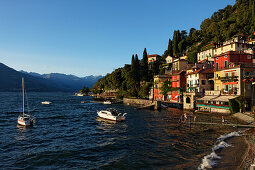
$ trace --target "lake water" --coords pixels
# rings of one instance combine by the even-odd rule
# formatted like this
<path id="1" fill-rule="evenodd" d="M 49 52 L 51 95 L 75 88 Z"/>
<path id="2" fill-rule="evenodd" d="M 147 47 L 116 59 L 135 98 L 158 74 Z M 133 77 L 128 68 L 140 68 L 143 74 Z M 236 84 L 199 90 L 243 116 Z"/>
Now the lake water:
<path id="1" fill-rule="evenodd" d="M 180 126 L 178 122 L 178 117 L 182 114 L 182 110 L 164 111 L 137 110 L 133 107 L 120 104 L 106 105 L 95 103 L 80 103 L 84 101 L 94 100 L 90 97 L 78 97 L 68 93 L 28 93 L 29 108 L 31 115 L 36 118 L 35 126 L 28 128 L 17 127 L 17 118 L 21 109 L 21 97 L 19 93 L 0 93 L 0 167 L 4 169 L 24 168 L 57 169 L 69 168 L 86 169 L 193 169 L 197 169 L 205 155 L 209 153 L 217 138 L 220 134 L 214 131 L 192 130 L 186 126 Z M 109 107 L 115 108 L 119 111 L 128 113 L 125 122 L 115 123 L 107 121 L 97 118 L 97 110 L 105 109 Z M 42 105 L 41 102 L 47 100 L 53 103 L 50 105 Z"/>

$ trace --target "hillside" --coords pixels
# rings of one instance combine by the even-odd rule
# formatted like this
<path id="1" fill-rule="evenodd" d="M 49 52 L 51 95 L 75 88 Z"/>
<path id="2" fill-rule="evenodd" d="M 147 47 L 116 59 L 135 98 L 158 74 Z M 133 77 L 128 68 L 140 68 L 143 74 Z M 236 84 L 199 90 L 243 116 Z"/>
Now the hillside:
<path id="1" fill-rule="evenodd" d="M 139 61 L 136 54 L 137 61 L 134 62 L 134 54 L 132 58 L 131 66 L 126 65 L 125 67 L 117 69 L 110 74 L 108 74 L 94 85 L 92 89 L 95 93 L 110 89 L 118 89 L 121 96 L 136 97 L 144 98 L 144 97 L 148 96 L 150 83 L 148 82 L 153 82 L 153 75 L 164 74 L 164 62 L 166 57 L 169 56 L 179 57 L 187 54 L 189 62 L 193 64 L 197 62 L 197 54 L 203 46 L 213 42 L 221 43 L 224 41 L 229 39 L 235 35 L 242 34 L 247 34 L 252 37 L 255 30 L 255 0 L 236 0 L 236 2 L 233 6 L 229 5 L 213 13 L 211 17 L 204 20 L 200 26 L 200 30 L 196 30 L 195 28 L 190 28 L 189 33 L 185 30 L 175 30 L 172 39 L 170 37 L 168 45 L 158 64 L 155 62 L 151 65 L 145 64 L 147 57 L 146 49 L 145 49 L 142 60 Z M 147 79 L 141 78 L 146 75 Z"/>
<path id="2" fill-rule="evenodd" d="M 72 92 L 77 91 L 81 89 L 85 86 L 92 87 L 96 81 L 100 78 L 102 78 L 102 76 L 96 76 L 98 77 L 91 76 L 80 78 L 72 75 L 68 75 L 55 73 L 41 75 L 37 73 L 28 73 L 24 71 L 17 71 L 7 66 L 2 63 L 0 63 L 0 91 L 19 91 L 21 88 L 21 78 L 24 77 L 25 81 L 26 89 L 30 91 L 47 92 L 59 91 L 64 92 Z"/>
<path id="3" fill-rule="evenodd" d="M 58 88 L 57 85 L 51 82 L 39 77 L 35 77 L 24 73 L 19 72 L 1 63 L 0 64 L 0 91 L 19 91 L 21 88 L 21 78 L 24 77 L 25 81 L 25 85 L 27 90 L 32 91 L 65 91 L 65 89 Z"/>
<path id="4" fill-rule="evenodd" d="M 82 78 L 73 75 L 69 75 L 57 73 L 43 74 L 42 75 L 37 73 L 31 72 L 30 73 L 23 71 L 20 72 L 25 73 L 36 77 L 40 77 L 46 80 L 48 80 L 55 83 L 56 84 L 60 87 L 65 89 L 69 91 L 77 91 L 81 89 L 85 86 L 91 88 L 98 80 L 99 79 L 103 77 L 103 76 L 92 76 L 80 77 Z"/>

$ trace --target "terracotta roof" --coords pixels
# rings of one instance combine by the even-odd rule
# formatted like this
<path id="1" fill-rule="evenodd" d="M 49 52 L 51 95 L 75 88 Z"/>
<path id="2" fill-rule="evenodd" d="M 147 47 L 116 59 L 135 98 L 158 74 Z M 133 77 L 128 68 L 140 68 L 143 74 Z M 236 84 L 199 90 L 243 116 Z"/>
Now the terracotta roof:
<path id="1" fill-rule="evenodd" d="M 216 56 L 211 57 L 213 58 L 220 57 L 225 55 L 228 54 L 240 54 L 247 55 L 251 55 L 251 54 L 243 52 L 244 51 L 230 51 L 226 52 Z"/>
<path id="2" fill-rule="evenodd" d="M 146 56 L 149 58 L 152 57 L 156 57 L 160 55 L 157 54 L 153 54 L 151 55 Z"/>
<path id="3" fill-rule="evenodd" d="M 206 74 L 209 73 L 214 73 L 213 69 L 201 69 L 203 68 L 200 69 L 187 74 L 185 75 L 188 75 L 200 73 Z"/>

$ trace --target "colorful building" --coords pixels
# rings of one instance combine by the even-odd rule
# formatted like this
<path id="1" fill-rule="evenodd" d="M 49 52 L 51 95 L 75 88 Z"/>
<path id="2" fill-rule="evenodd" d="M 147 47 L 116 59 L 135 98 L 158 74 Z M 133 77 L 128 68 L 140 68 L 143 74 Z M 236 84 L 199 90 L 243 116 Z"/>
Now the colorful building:
<path id="1" fill-rule="evenodd" d="M 252 54 L 246 53 L 245 53 L 242 51 L 229 51 L 220 55 L 217 55 L 213 57 L 214 59 L 214 67 L 216 71 L 219 70 L 223 69 L 228 67 L 228 65 L 230 62 L 241 63 L 252 63 Z"/>
<path id="2" fill-rule="evenodd" d="M 178 58 L 170 56 L 167 56 L 166 58 L 166 62 L 167 64 L 171 63 L 175 60 L 178 59 Z"/>
<path id="3" fill-rule="evenodd" d="M 148 63 L 150 64 L 160 59 L 160 56 L 157 54 L 152 54 L 154 55 L 150 55 L 146 56 L 148 57 Z"/>
<path id="4" fill-rule="evenodd" d="M 168 75 L 156 75 L 155 77 L 154 75 L 154 80 L 153 95 L 153 99 L 156 100 L 164 101 L 165 99 L 161 89 L 163 85 L 164 81 L 168 80 L 171 81 L 172 76 Z"/>
<path id="5" fill-rule="evenodd" d="M 246 42 L 247 38 L 247 35 L 238 35 L 236 36 L 235 36 L 231 39 L 222 43 L 222 44 L 217 45 L 215 49 L 214 50 L 214 55 L 222 55 L 220 54 L 225 53 L 229 51 L 244 51 L 249 49 L 255 47 L 255 44 L 251 44 Z"/>
<path id="6" fill-rule="evenodd" d="M 201 48 L 201 52 L 197 53 L 197 61 L 200 62 L 206 60 L 210 61 L 214 61 L 214 59 L 212 58 L 214 55 L 214 50 L 218 44 L 214 42 L 214 43 L 209 44 Z"/>
<path id="7" fill-rule="evenodd" d="M 182 71 L 174 73 L 172 75 L 172 90 L 168 93 L 167 100 L 173 102 L 182 103 L 183 101 L 183 92 L 185 91 L 186 79 L 185 75 L 186 71 Z"/>
<path id="8" fill-rule="evenodd" d="M 188 64 L 190 63 L 186 60 L 181 59 L 177 58 L 179 59 L 175 59 L 172 64 L 172 71 L 176 72 L 176 71 L 180 72 L 178 71 L 186 70 L 192 67 L 192 64 Z"/>

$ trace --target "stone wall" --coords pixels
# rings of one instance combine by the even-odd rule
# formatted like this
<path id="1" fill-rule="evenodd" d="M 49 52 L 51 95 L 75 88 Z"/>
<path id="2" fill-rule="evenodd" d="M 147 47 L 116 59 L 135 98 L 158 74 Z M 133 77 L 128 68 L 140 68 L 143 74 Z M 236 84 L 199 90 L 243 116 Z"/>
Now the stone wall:
<path id="1" fill-rule="evenodd" d="M 127 98 L 123 98 L 123 104 L 132 105 L 150 105 L 155 103 L 151 100 L 141 99 L 139 99 Z"/>

